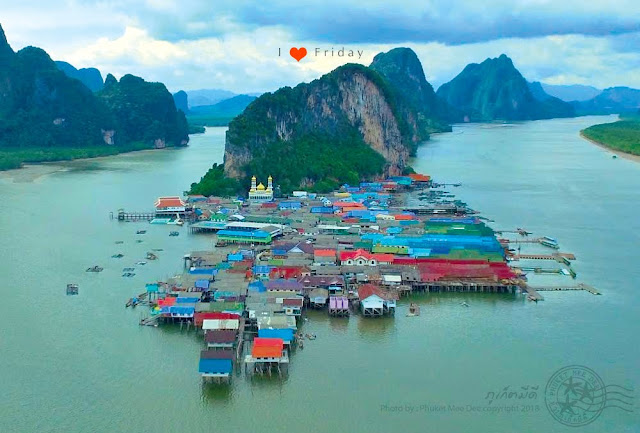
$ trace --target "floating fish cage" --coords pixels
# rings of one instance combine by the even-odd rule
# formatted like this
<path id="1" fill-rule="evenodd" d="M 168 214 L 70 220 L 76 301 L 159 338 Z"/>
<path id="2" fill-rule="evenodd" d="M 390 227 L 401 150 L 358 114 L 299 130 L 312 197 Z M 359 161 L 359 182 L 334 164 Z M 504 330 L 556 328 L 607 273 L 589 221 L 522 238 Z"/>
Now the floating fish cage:
<path id="1" fill-rule="evenodd" d="M 78 295 L 78 290 L 79 292 L 78 285 L 76 284 L 67 284 L 66 290 L 66 294 L 69 295 Z"/>

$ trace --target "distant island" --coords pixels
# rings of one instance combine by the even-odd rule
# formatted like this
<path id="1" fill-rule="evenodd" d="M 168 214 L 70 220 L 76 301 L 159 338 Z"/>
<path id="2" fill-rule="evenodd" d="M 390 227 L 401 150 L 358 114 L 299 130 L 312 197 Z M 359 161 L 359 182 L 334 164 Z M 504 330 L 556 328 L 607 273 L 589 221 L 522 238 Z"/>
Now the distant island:
<path id="1" fill-rule="evenodd" d="M 127 151 L 187 145 L 188 141 L 188 128 L 184 113 L 176 109 L 172 96 L 162 83 L 150 83 L 131 75 L 125 75 L 119 81 L 109 73 L 101 89 L 94 92 L 99 86 L 100 74 L 94 69 L 76 70 L 72 65 L 53 62 L 46 52 L 36 47 L 27 47 L 16 52 L 12 50 L 6 39 L 4 32 L 0 26 L 0 169 L 20 168 L 24 162 L 41 162 L 111 155 Z M 95 86 L 92 90 L 84 82 L 91 79 Z"/>
<path id="2" fill-rule="evenodd" d="M 231 120 L 243 112 L 250 103 L 254 101 L 258 97 L 241 94 L 223 100 L 211 105 L 204 105 L 189 107 L 186 113 L 189 124 L 194 127 L 215 126 L 227 126 Z"/>
<path id="3" fill-rule="evenodd" d="M 561 117 L 575 117 L 575 111 L 571 104 L 546 94 L 538 82 L 534 89 L 535 95 L 526 80 L 515 67 L 510 58 L 503 54 L 497 58 L 487 59 L 483 63 L 467 65 L 461 73 L 449 82 L 442 85 L 438 90 L 437 95 L 450 105 L 460 111 L 464 121 L 479 122 L 497 120 L 534 120 Z"/>
<path id="4" fill-rule="evenodd" d="M 640 110 L 634 115 L 623 115 L 620 120 L 616 122 L 595 125 L 581 131 L 582 136 L 592 141 L 616 151 L 618 151 L 632 155 L 640 156 Z"/>

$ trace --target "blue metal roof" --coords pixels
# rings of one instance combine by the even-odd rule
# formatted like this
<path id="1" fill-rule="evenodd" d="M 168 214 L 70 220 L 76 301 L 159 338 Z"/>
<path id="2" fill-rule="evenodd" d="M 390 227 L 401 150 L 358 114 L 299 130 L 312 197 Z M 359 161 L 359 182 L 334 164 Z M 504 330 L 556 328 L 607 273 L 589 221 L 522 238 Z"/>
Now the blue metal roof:
<path id="1" fill-rule="evenodd" d="M 206 374 L 227 374 L 231 373 L 232 369 L 232 361 L 227 359 L 200 359 L 199 364 L 199 372 Z"/>
<path id="2" fill-rule="evenodd" d="M 267 328 L 265 329 L 260 329 L 258 332 L 258 337 L 263 338 L 280 338 L 286 342 L 292 341 L 294 337 L 294 330 L 289 328 L 279 329 L 275 329 Z"/>
<path id="3" fill-rule="evenodd" d="M 217 269 L 211 268 L 201 268 L 193 267 L 189 269 L 189 274 L 195 274 L 210 275 L 212 276 L 217 274 Z"/>
<path id="4" fill-rule="evenodd" d="M 259 230 L 252 231 L 248 231 L 234 230 L 226 229 L 218 232 L 218 236 L 244 237 L 259 238 L 266 238 L 270 236 L 269 233 Z"/>
<path id="5" fill-rule="evenodd" d="M 169 313 L 174 316 L 189 317 L 193 317 L 196 308 L 192 307 L 176 306 L 172 306 L 170 307 L 169 308 Z"/>
<path id="6" fill-rule="evenodd" d="M 254 266 L 253 267 L 253 273 L 256 274 L 269 274 L 272 267 L 267 265 L 256 265 Z"/>
<path id="7" fill-rule="evenodd" d="M 253 282 L 248 285 L 249 290 L 260 292 L 264 292 L 266 291 L 266 287 L 264 285 L 262 281 L 255 281 L 257 282 Z"/>

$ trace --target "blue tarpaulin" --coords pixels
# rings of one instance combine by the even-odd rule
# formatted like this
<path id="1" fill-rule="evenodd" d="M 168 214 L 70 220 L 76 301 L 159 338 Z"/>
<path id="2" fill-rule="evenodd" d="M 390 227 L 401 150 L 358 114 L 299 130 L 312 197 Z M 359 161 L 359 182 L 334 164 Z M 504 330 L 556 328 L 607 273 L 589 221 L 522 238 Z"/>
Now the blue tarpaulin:
<path id="1" fill-rule="evenodd" d="M 146 291 L 149 293 L 157 293 L 159 290 L 158 284 L 146 284 Z"/>

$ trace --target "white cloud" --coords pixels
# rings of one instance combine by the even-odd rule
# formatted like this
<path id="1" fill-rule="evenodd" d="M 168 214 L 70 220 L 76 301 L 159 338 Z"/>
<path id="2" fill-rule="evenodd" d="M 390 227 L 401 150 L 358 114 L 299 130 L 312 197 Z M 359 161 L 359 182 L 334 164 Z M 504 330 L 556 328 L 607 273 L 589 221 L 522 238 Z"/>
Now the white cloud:
<path id="1" fill-rule="evenodd" d="M 624 85 L 640 87 L 640 54 L 636 48 L 640 37 L 640 5 L 628 0 L 601 2 L 534 0 L 461 2 L 452 7 L 450 0 L 431 0 L 418 4 L 414 1 L 400 1 L 392 5 L 386 0 L 361 2 L 338 0 L 313 0 L 301 5 L 282 0 L 259 4 L 238 0 L 182 0 L 107 1 L 67 0 L 47 4 L 36 0 L 23 0 L 3 7 L 2 18 L 7 37 L 14 48 L 30 45 L 41 46 L 55 59 L 66 60 L 78 67 L 98 67 L 104 74 L 110 72 L 117 76 L 131 73 L 152 81 L 162 81 L 172 90 L 218 87 L 240 92 L 266 91 L 314 79 L 346 62 L 370 63 L 376 53 L 398 46 L 409 46 L 417 52 L 429 81 L 436 86 L 450 80 L 468 64 L 504 53 L 510 56 L 526 78 L 552 83 L 578 83 L 599 86 Z M 365 51 L 362 58 L 316 57 L 313 49 L 343 48 Z M 289 57 L 288 48 L 306 46 L 309 55 L 299 63 Z M 613 35 L 606 33 L 611 29 L 629 32 L 629 22 L 636 22 L 638 32 Z M 457 41 L 462 36 L 478 42 L 452 45 L 436 40 Z M 569 28 L 593 35 L 563 34 Z M 361 43 L 339 43 L 350 38 L 365 41 Z M 508 37 L 521 33 L 525 37 Z"/>

